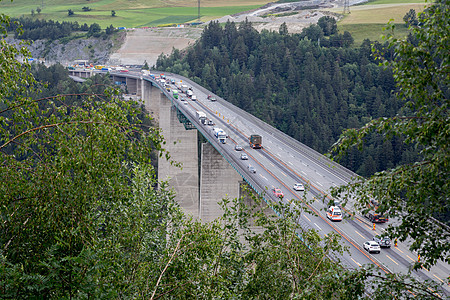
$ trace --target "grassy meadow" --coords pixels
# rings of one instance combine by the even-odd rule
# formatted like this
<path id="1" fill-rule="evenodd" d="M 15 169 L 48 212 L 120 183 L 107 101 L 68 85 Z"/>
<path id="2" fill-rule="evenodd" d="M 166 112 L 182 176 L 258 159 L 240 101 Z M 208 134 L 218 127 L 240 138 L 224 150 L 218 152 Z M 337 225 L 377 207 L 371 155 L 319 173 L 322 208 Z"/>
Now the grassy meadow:
<path id="1" fill-rule="evenodd" d="M 98 23 L 103 29 L 111 24 L 116 27 L 125 27 L 130 28 L 134 27 L 153 26 L 176 23 L 182 23 L 196 21 L 198 17 L 198 0 L 171 0 L 166 1 L 154 0 L 88 0 L 16 0 L 12 2 L 5 0 L 0 0 L 0 12 L 13 17 L 18 17 L 23 16 L 42 19 L 51 19 L 57 21 L 76 21 L 81 24 L 86 23 L 90 24 Z M 261 6 L 271 1 L 263 0 L 201 0 L 201 6 L 200 11 L 201 21 L 206 21 L 227 15 L 253 9 Z M 81 9 L 86 6 L 92 10 L 86 12 Z M 74 15 L 68 16 L 68 9 L 73 11 Z M 116 17 L 111 16 L 112 10 L 116 11 Z M 37 6 L 42 10 L 39 14 L 36 12 Z M 33 17 L 31 10 L 35 12 Z"/>
<path id="2" fill-rule="evenodd" d="M 426 4 L 424 0 L 375 0 L 363 4 L 350 7 L 350 14 L 346 14 L 338 23 L 338 28 L 341 32 L 346 31 L 351 33 L 355 40 L 355 45 L 359 45 L 365 39 L 382 41 L 381 37 L 384 33 L 383 28 L 385 28 L 388 22 L 392 20 L 395 25 L 395 35 L 399 37 L 403 37 L 407 35 L 408 31 L 407 26 L 404 24 L 403 17 L 410 9 L 414 9 L 417 13 L 422 12 L 425 8 Z M 342 8 L 336 9 L 337 8 L 329 10 L 338 13 L 342 13 Z"/>

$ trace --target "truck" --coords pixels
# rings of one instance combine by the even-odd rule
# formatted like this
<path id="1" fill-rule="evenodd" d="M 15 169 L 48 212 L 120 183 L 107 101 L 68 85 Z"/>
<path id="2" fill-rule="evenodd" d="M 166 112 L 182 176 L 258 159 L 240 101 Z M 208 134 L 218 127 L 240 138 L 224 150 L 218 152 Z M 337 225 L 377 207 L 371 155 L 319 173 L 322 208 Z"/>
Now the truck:
<path id="1" fill-rule="evenodd" d="M 176 99 L 178 99 L 178 94 L 179 96 L 178 91 L 179 90 L 174 89 L 173 92 L 173 97 Z"/>
<path id="2" fill-rule="evenodd" d="M 182 84 L 178 86 L 180 87 L 178 88 L 183 92 L 181 93 L 186 93 L 188 90 L 188 86 L 186 84 Z"/>
<path id="3" fill-rule="evenodd" d="M 254 149 L 258 149 L 262 148 L 262 137 L 260 135 L 254 134 L 250 136 L 249 141 L 250 147 Z"/>
<path id="4" fill-rule="evenodd" d="M 214 128 L 213 129 L 214 135 L 219 141 L 220 142 L 224 144 L 226 143 L 227 136 L 226 132 L 223 129 L 216 127 Z"/>
<path id="5" fill-rule="evenodd" d="M 384 223 L 389 221 L 388 216 L 385 215 L 379 212 L 378 211 L 379 204 L 376 200 L 372 199 L 367 205 L 367 206 L 369 209 L 365 215 L 365 217 L 369 219 L 372 223 Z"/>
<path id="6" fill-rule="evenodd" d="M 207 120 L 206 114 L 202 111 L 198 111 L 197 110 L 196 115 L 198 119 L 202 124 L 206 124 L 206 120 Z"/>
<path id="7" fill-rule="evenodd" d="M 187 92 L 186 93 L 188 97 L 192 97 L 193 93 L 191 90 L 187 90 Z"/>

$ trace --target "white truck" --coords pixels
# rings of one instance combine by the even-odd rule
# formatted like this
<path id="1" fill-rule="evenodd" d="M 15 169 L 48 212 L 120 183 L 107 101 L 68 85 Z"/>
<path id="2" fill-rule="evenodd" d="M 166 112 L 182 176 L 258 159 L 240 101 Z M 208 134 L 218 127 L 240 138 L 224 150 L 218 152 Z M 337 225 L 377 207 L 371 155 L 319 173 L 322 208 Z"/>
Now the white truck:
<path id="1" fill-rule="evenodd" d="M 205 113 L 201 111 L 198 111 L 197 110 L 196 115 L 198 119 L 202 124 L 206 124 L 206 122 L 207 118 Z"/>
<path id="2" fill-rule="evenodd" d="M 224 144 L 226 143 L 227 136 L 226 132 L 223 129 L 216 127 L 212 129 L 214 130 L 213 131 L 215 136 L 219 141 L 220 142 Z"/>

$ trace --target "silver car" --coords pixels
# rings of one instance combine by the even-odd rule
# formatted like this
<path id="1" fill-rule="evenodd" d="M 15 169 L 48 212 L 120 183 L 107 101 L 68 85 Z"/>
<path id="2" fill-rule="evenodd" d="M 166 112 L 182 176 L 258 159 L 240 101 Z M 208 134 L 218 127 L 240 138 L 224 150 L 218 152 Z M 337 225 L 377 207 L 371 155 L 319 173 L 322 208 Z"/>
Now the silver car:
<path id="1" fill-rule="evenodd" d="M 256 173 L 256 171 L 255 167 L 254 167 L 250 165 L 247 166 L 249 167 L 247 167 L 250 173 Z"/>
<path id="2" fill-rule="evenodd" d="M 248 157 L 246 153 L 241 153 L 240 159 L 243 160 L 248 160 Z"/>

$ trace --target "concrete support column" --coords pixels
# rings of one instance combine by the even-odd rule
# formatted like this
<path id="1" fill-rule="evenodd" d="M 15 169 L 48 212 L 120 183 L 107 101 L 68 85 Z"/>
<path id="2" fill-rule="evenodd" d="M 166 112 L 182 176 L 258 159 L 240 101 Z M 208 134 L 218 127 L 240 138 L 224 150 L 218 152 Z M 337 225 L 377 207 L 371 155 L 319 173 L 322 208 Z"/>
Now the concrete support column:
<path id="1" fill-rule="evenodd" d="M 159 126 L 166 141 L 165 149 L 169 151 L 172 160 L 181 163 L 182 167 L 180 168 L 173 165 L 163 157 L 158 160 L 158 180 L 167 180 L 170 187 L 172 187 L 176 193 L 175 199 L 186 213 L 198 218 L 199 214 L 199 184 L 198 167 L 197 130 L 186 130 L 183 124 L 178 121 L 176 108 L 172 106 L 171 102 L 160 92 L 161 96 L 159 110 Z"/>
<path id="2" fill-rule="evenodd" d="M 222 198 L 227 198 L 231 199 L 240 197 L 240 184 L 243 180 L 241 176 L 234 169 L 210 143 L 203 143 L 201 151 L 200 198 L 200 203 L 199 207 L 200 213 L 199 215 L 202 222 L 210 222 L 222 215 L 222 210 L 218 203 Z"/>

